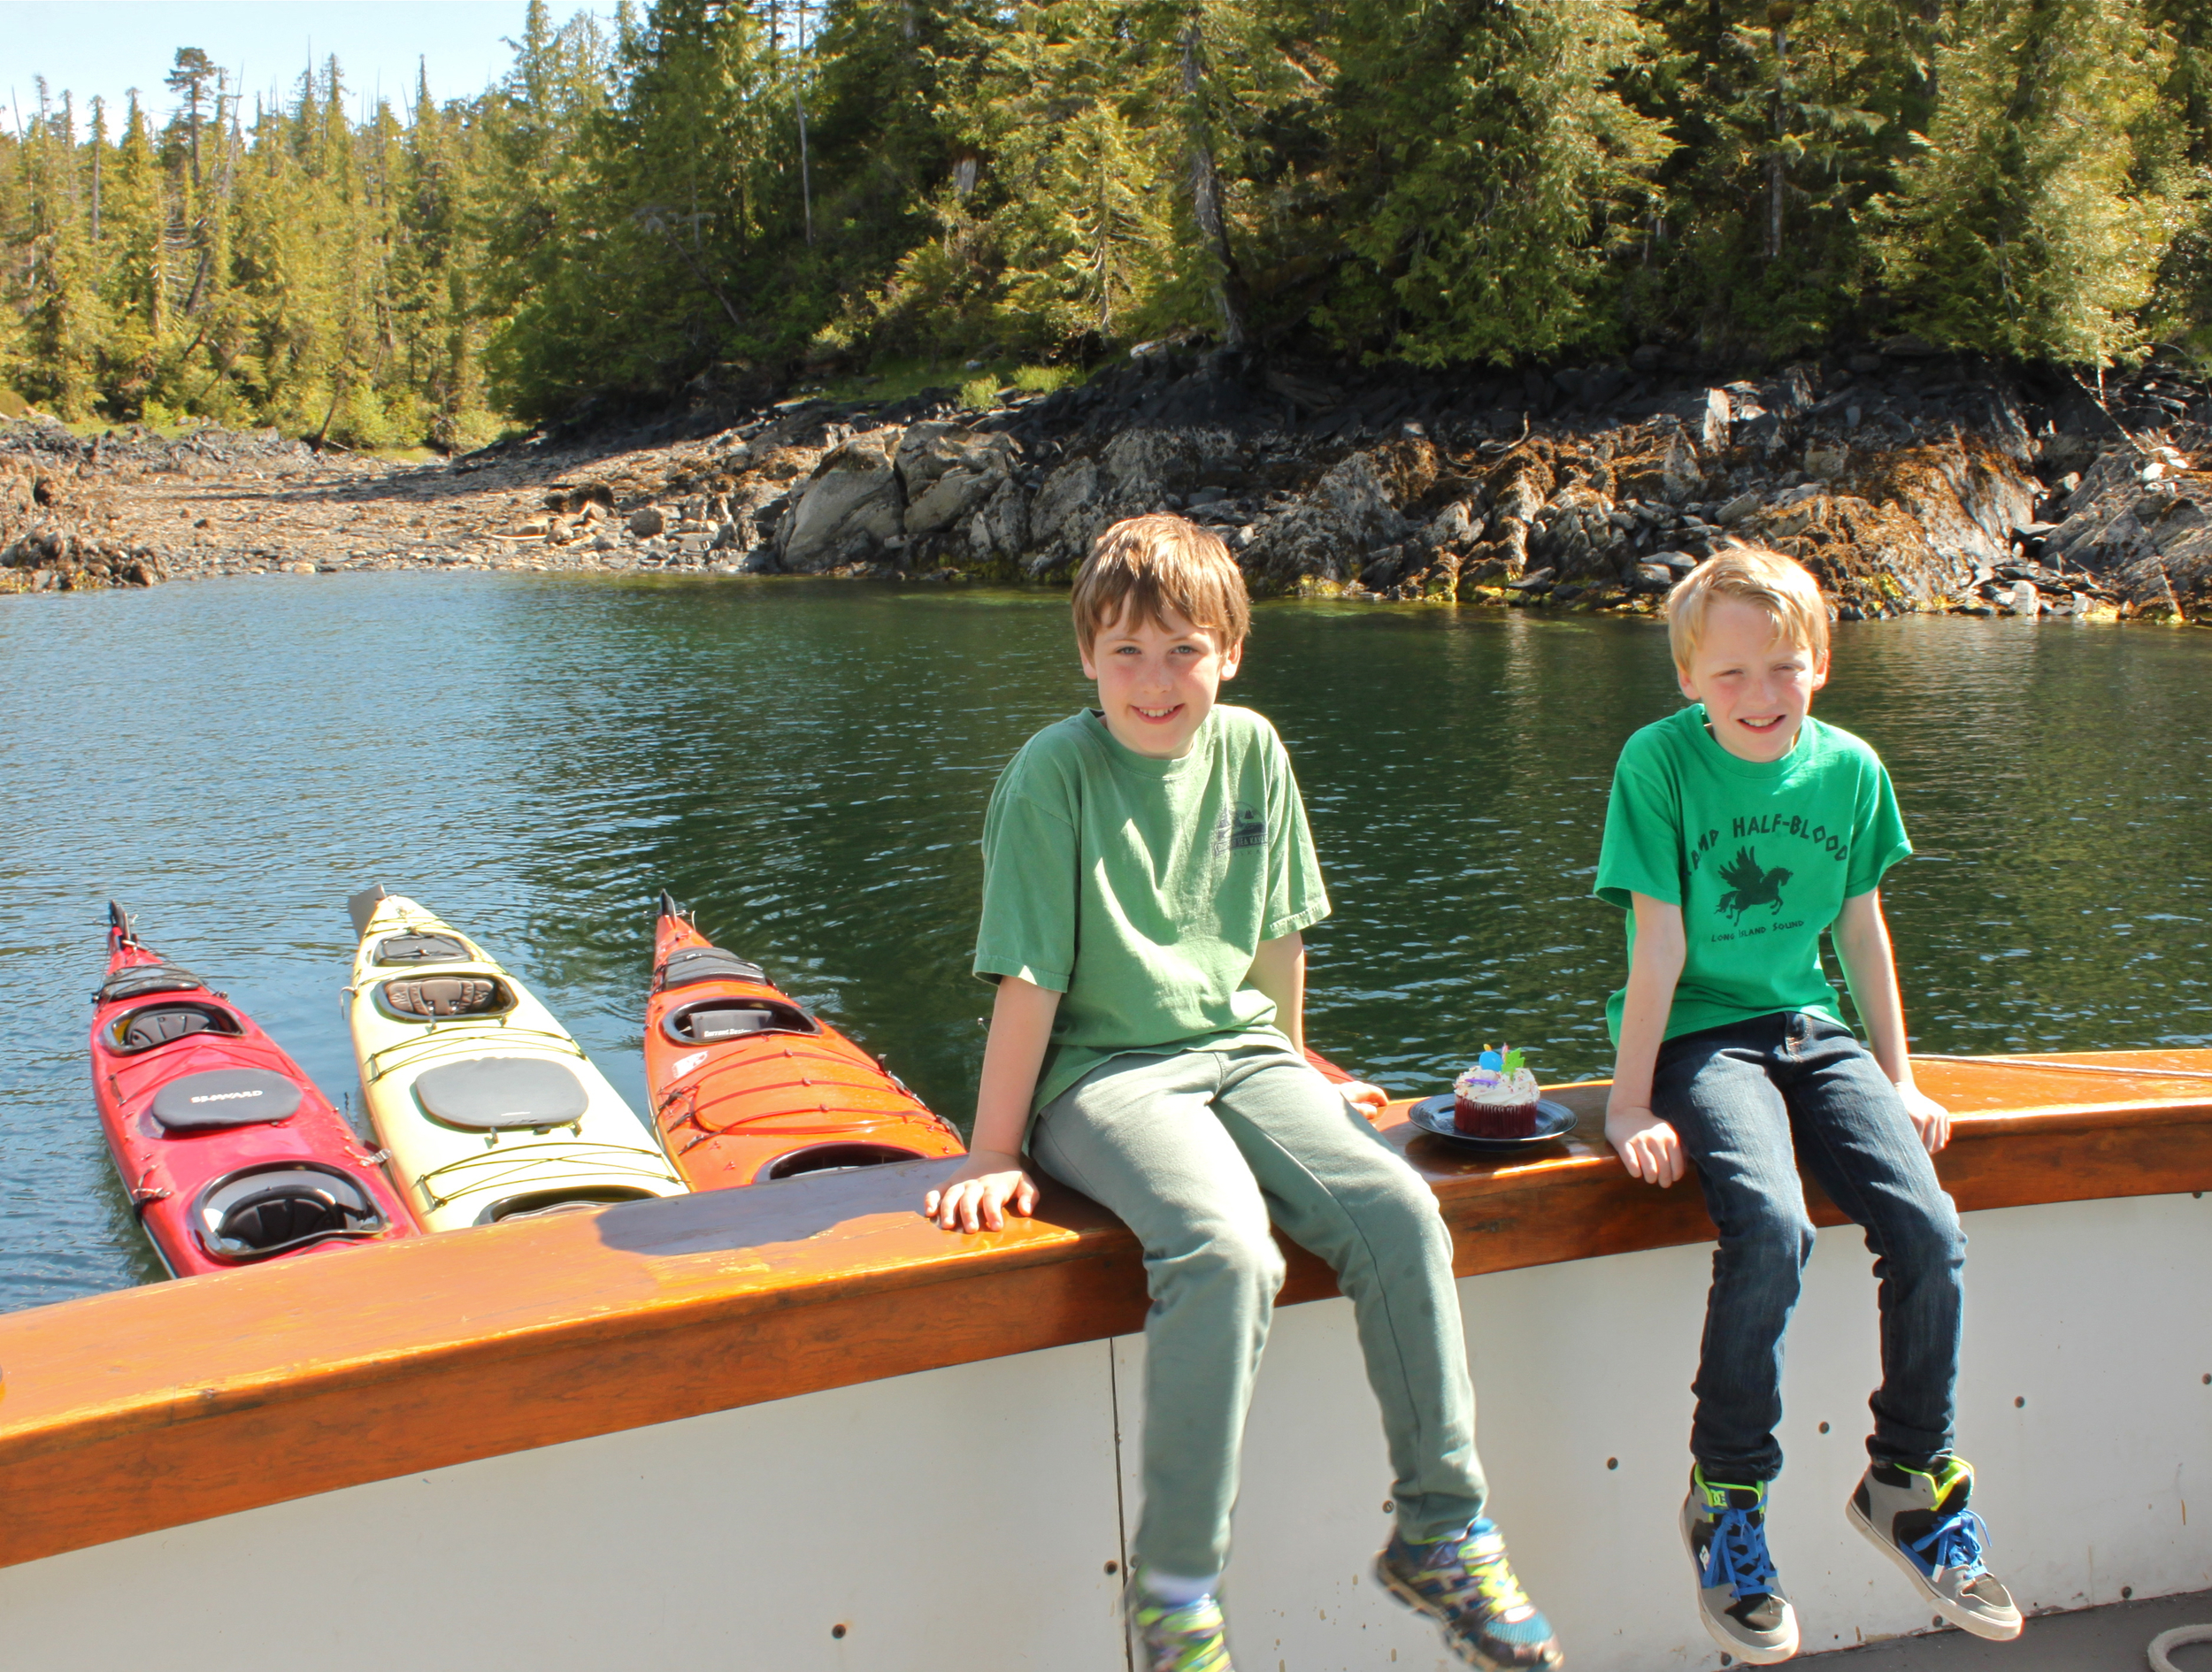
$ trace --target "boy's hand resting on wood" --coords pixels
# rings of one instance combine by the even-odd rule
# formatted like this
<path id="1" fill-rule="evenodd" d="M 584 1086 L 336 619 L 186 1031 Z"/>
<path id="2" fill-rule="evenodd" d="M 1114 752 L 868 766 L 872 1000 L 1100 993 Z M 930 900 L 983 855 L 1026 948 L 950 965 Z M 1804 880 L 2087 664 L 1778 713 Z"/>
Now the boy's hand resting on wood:
<path id="1" fill-rule="evenodd" d="M 1354 1080 L 1336 1083 L 1335 1088 L 1350 1105 L 1371 1122 L 1379 1116 L 1390 1100 L 1388 1093 L 1382 1088 L 1367 1083 Z"/>
<path id="2" fill-rule="evenodd" d="M 1947 1108 L 1928 1096 L 1909 1080 L 1897 1085 L 1897 1090 L 1921 1142 L 1932 1156 L 1947 1146 L 1950 1135 L 1951 1117 Z"/>
<path id="3" fill-rule="evenodd" d="M 1020 1216 L 1030 1216 L 1038 1200 L 1038 1187 L 1022 1166 L 1019 1155 L 1012 1152 L 974 1149 L 941 1188 L 930 1190 L 925 1197 L 924 1216 L 933 1218 L 942 1230 L 971 1232 L 1003 1230 L 1005 1210 Z"/>
<path id="4" fill-rule="evenodd" d="M 1672 1125 L 1656 1116 L 1647 1106 L 1608 1106 L 1605 1120 L 1605 1135 L 1632 1177 L 1667 1187 L 1683 1178 L 1686 1165 L 1679 1139 Z"/>

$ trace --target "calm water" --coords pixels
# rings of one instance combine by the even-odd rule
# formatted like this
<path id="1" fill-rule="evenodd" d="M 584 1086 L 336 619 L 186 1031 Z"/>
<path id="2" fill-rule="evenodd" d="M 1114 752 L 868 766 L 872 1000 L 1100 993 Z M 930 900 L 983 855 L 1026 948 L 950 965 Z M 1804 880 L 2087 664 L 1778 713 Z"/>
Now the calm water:
<path id="1" fill-rule="evenodd" d="M 358 1093 L 337 996 L 352 948 L 343 897 L 374 880 L 421 898 L 533 981 L 627 1095 L 642 1101 L 640 1022 L 655 891 L 671 887 L 718 941 L 766 963 L 785 986 L 879 1052 L 934 1105 L 965 1123 L 990 994 L 967 976 L 982 808 L 995 773 L 1025 735 L 1084 701 L 1060 595 L 881 589 L 841 583 L 581 584 L 502 577 L 253 578 L 130 594 L 14 599 L 0 609 L 0 658 L 14 707 L 0 761 L 0 1308 L 37 1304 L 158 1276 L 109 1169 L 87 1086 L 85 1032 L 111 894 L 138 914 L 144 938 L 238 997 L 334 1097 Z M 1647 624 L 1364 607 L 1264 607 L 1236 698 L 1271 715 L 1292 747 L 1338 914 L 1311 934 L 1315 1043 L 1395 1089 L 1438 1088 L 1484 1040 L 1525 1042 L 1548 1079 L 1606 1070 L 1601 1004 L 1621 967 L 1618 917 L 1589 898 L 1612 759 L 1628 732 L 1678 704 L 1663 632 Z M 2212 635 L 1934 619 L 1842 628 L 1835 677 L 1817 711 L 1869 737 L 1890 762 L 1919 852 L 1886 893 L 1920 1048 L 1952 1052 L 2211 1044 Z"/>

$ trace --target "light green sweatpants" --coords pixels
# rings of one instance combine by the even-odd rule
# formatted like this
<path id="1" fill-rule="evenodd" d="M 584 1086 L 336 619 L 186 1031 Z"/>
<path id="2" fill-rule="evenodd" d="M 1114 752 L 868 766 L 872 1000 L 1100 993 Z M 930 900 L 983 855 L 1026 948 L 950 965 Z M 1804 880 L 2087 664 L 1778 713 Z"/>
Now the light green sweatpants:
<path id="1" fill-rule="evenodd" d="M 1301 1056 L 1260 1047 L 1235 1052 L 1118 1056 L 1101 1065 L 1038 1113 L 1028 1143 L 1042 1170 L 1118 1214 L 1142 1243 L 1150 1292 L 1142 1450 L 1145 1504 L 1133 1550 L 1138 1564 L 1179 1577 L 1212 1576 L 1225 1566 L 1243 1427 L 1284 1265 L 1269 1223 L 1330 1264 L 1352 1302 L 1369 1379 L 1382 1408 L 1399 1526 L 1409 1539 L 1427 1542 L 1454 1534 L 1481 1513 L 1486 1490 L 1474 1446 L 1474 1402 L 1451 1266 L 1451 1241 L 1429 1187 Z"/>

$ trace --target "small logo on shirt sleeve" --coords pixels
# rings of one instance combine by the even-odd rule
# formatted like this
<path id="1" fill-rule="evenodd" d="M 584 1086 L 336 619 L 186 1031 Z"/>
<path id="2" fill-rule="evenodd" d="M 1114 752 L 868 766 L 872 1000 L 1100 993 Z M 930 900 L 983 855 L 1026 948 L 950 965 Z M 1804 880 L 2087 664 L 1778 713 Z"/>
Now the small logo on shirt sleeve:
<path id="1" fill-rule="evenodd" d="M 1258 810 L 1248 804 L 1241 803 L 1222 811 L 1212 832 L 1212 851 L 1217 855 L 1240 849 L 1263 848 L 1267 841 L 1267 829 L 1264 818 Z"/>

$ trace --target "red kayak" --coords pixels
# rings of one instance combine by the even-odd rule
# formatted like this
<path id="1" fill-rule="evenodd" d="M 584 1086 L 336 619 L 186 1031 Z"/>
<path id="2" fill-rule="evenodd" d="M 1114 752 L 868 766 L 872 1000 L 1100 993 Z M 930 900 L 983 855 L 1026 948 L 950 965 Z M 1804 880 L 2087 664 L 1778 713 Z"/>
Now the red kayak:
<path id="1" fill-rule="evenodd" d="M 91 1032 L 91 1072 L 103 1128 L 134 1210 L 173 1276 L 215 1272 L 355 1241 L 392 1239 L 420 1232 L 372 1154 L 294 1061 L 242 1011 L 188 971 L 169 963 L 137 941 L 121 909 L 110 903 L 110 959 Z"/>
<path id="2" fill-rule="evenodd" d="M 709 943 L 664 892 L 657 925 L 653 988 L 648 999 L 644 1046 L 649 1093 L 659 1133 L 680 1172 L 695 1191 L 762 1183 L 819 1172 L 965 1153 L 957 1133 L 849 1037 L 806 1013 L 757 966 Z"/>

